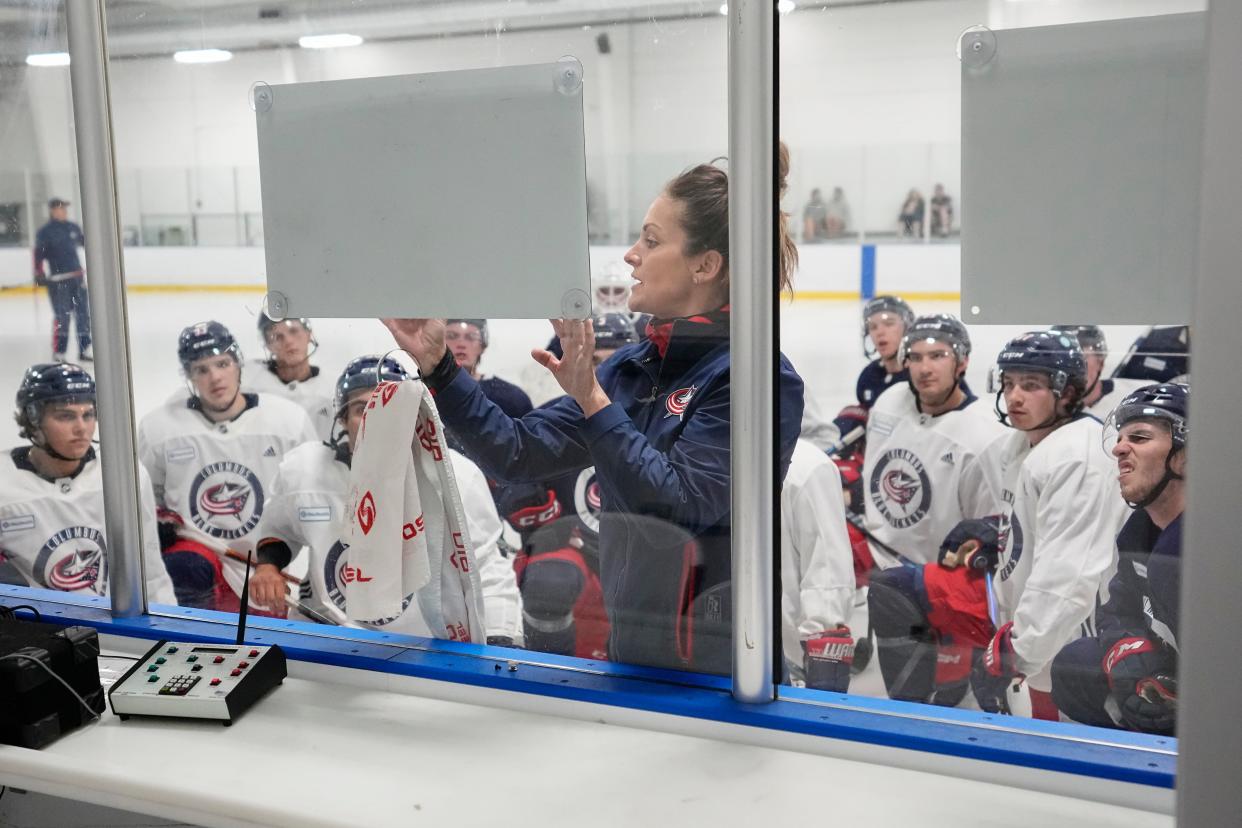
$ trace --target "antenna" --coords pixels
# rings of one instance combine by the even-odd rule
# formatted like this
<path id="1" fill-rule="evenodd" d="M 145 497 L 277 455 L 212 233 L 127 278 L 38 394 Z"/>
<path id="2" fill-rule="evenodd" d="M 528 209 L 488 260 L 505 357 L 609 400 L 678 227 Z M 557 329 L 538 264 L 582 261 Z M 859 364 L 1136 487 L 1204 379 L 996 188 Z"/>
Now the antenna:
<path id="1" fill-rule="evenodd" d="M 249 585 L 252 563 L 252 551 L 248 551 L 246 559 L 246 569 L 241 597 L 241 604 L 239 610 L 238 628 L 236 644 L 240 646 L 244 643 L 244 638 L 248 613 L 248 595 Z"/>

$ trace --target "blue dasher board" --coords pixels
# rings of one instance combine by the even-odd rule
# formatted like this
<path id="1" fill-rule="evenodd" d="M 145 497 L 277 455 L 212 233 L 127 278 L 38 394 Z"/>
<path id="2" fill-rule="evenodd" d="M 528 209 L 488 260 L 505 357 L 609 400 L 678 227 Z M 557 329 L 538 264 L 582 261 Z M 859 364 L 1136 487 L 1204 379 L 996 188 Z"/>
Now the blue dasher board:
<path id="1" fill-rule="evenodd" d="M 399 76 L 276 85 L 255 84 L 250 93 L 257 120 L 268 289 L 267 308 L 271 317 L 323 317 L 450 316 L 526 318 L 585 317 L 590 313 L 582 66 L 573 58 L 553 63 Z"/>

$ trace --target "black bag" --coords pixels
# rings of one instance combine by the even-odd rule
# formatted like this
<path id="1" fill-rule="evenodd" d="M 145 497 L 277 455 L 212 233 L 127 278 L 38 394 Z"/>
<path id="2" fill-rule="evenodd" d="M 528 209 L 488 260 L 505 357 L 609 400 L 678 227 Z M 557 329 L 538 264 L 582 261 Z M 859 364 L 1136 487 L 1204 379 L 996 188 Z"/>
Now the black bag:
<path id="1" fill-rule="evenodd" d="M 96 629 L 80 626 L 66 627 L 58 625 L 12 619 L 0 621 L 0 742 L 32 748 L 41 748 L 90 720 L 105 710 L 105 699 L 98 672 L 99 643 Z M 89 706 L 90 711 L 48 671 L 64 679 Z"/>

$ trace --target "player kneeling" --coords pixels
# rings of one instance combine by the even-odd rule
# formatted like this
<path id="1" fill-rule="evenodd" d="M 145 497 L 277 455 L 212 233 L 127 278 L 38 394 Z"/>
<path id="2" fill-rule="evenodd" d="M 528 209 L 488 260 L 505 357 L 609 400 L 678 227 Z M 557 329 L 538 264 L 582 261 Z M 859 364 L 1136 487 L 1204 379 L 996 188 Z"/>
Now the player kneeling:
<path id="1" fill-rule="evenodd" d="M 996 503 L 989 520 L 973 520 L 956 528 L 945 543 L 955 558 L 969 558 L 978 547 L 989 561 L 995 559 L 996 632 L 974 667 L 970 683 L 980 707 L 989 712 L 1012 712 L 1021 681 L 1028 686 L 1032 716 L 1054 720 L 1059 717 L 1050 695 L 1052 659 L 1063 646 L 1091 627 L 1098 591 L 1116 561 L 1114 539 L 1125 518 L 1125 506 L 1112 483 L 1112 469 L 1099 448 L 1102 432 L 1099 421 L 1081 412 L 1087 376 L 1086 361 L 1074 337 L 1039 330 L 1018 336 L 1007 344 L 997 359 L 997 412 L 1014 430 L 991 443 L 981 457 Z"/>
<path id="2" fill-rule="evenodd" d="M 328 620 L 343 625 L 361 623 L 348 621 L 346 609 L 347 586 L 360 576 L 350 564 L 346 542 L 350 489 L 350 463 L 371 394 L 380 382 L 400 382 L 411 378 L 396 361 L 375 356 L 363 356 L 350 361 L 337 381 L 334 404 L 337 415 L 333 442 L 307 442 L 286 455 L 270 488 L 270 493 L 259 534 L 258 565 L 251 582 L 251 600 L 275 610 L 285 604 L 286 582 L 281 572 L 304 546 L 309 549 L 309 593 L 302 596 L 304 603 Z M 484 474 L 460 453 L 448 451 L 465 513 L 466 525 L 481 584 L 485 631 L 489 644 L 522 645 L 521 604 L 512 563 L 496 547 L 502 529 Z M 364 626 L 399 630 L 403 625 L 394 618 Z"/>
<path id="3" fill-rule="evenodd" d="M 106 545 L 100 462 L 92 444 L 96 429 L 96 393 L 94 380 L 80 366 L 64 363 L 35 365 L 26 371 L 17 393 L 15 417 L 22 437 L 30 442 L 0 455 L 0 552 L 30 586 L 93 595 L 107 595 L 109 554 Z M 142 508 L 147 599 L 154 603 L 175 604 L 173 586 L 160 558 L 151 480 L 143 469 L 139 469 L 140 502 Z"/>
<path id="4" fill-rule="evenodd" d="M 266 493 L 285 453 L 301 443 L 317 439 L 304 409 L 280 397 L 241 392 L 241 352 L 229 330 L 214 320 L 187 327 L 179 335 L 178 356 L 191 392 L 188 398 L 178 394 L 141 420 L 138 437 L 139 458 L 150 474 L 163 528 L 161 540 L 165 563 L 182 605 L 237 612 L 245 564 L 228 558 L 229 549 L 243 553 L 253 547 Z"/>
<path id="5" fill-rule="evenodd" d="M 1126 397 L 1110 416 L 1105 429 L 1106 445 L 1112 442 L 1111 455 L 1116 459 L 1122 496 L 1134 510 L 1117 537 L 1119 557 L 1117 572 L 1109 584 L 1108 600 L 1097 613 L 1097 635 L 1081 638 L 1063 648 L 1052 663 L 1052 698 L 1061 712 L 1071 719 L 1086 724 L 1161 734 L 1174 733 L 1177 702 L 1177 645 L 1182 517 L 1185 506 L 1185 481 L 1189 386 L 1178 384 L 1147 385 Z"/>

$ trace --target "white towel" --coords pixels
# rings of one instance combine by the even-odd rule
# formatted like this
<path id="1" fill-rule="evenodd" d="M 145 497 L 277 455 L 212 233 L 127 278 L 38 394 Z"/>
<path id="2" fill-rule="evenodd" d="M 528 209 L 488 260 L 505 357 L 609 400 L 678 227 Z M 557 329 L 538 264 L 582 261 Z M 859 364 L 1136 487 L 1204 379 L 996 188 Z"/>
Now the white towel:
<path id="1" fill-rule="evenodd" d="M 355 444 L 351 466 L 350 520 L 346 535 L 348 565 L 352 571 L 344 592 L 348 619 L 416 635 L 482 643 L 484 639 L 481 588 L 455 477 L 443 440 L 443 427 L 429 392 L 418 379 L 381 384 L 373 391 Z"/>

